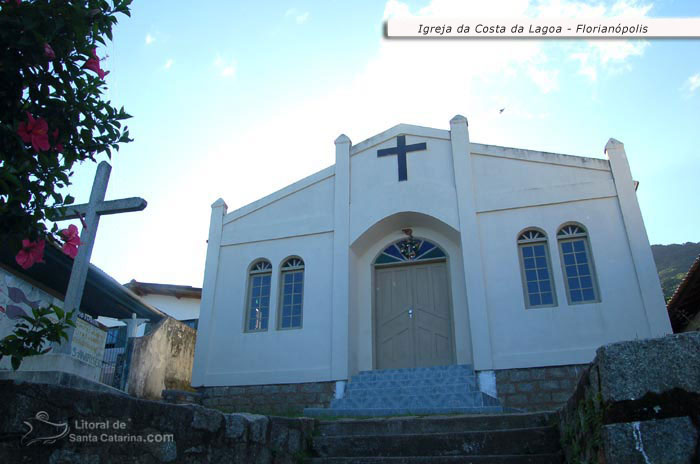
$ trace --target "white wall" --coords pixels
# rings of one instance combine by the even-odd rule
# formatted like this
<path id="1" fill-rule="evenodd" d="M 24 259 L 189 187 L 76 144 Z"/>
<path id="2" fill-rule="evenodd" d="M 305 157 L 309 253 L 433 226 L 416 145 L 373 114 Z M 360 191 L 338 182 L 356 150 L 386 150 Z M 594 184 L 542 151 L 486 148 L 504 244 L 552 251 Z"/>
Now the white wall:
<path id="1" fill-rule="evenodd" d="M 208 359 L 204 360 L 196 356 L 196 362 L 205 362 L 203 385 L 246 385 L 320 381 L 330 380 L 330 318 L 332 271 L 332 234 L 326 233 L 238 245 L 225 246 L 221 248 L 219 265 L 211 324 L 206 329 L 200 325 L 198 337 L 204 337 L 208 345 Z M 303 329 L 277 330 L 280 266 L 289 255 L 296 255 L 302 258 L 305 264 L 303 314 Z M 259 258 L 269 259 L 273 266 L 268 330 L 264 332 L 244 333 L 247 271 L 251 263 Z"/>
<path id="2" fill-rule="evenodd" d="M 149 294 L 139 297 L 145 302 L 159 309 L 175 319 L 180 320 L 199 319 L 200 307 L 200 298 L 179 298 L 169 295 Z"/>
<path id="3" fill-rule="evenodd" d="M 472 158 L 476 196 L 481 249 L 487 295 L 487 307 L 494 369 L 591 362 L 595 349 L 604 343 L 651 336 L 625 226 L 623 222 L 614 181 L 608 161 L 474 144 Z M 599 303 L 568 305 L 556 234 L 561 225 L 572 221 L 581 223 L 588 230 L 592 256 L 596 271 L 600 295 Z M 527 227 L 537 227 L 546 231 L 558 305 L 552 308 L 526 309 L 524 299 L 517 245 L 517 234 Z"/>

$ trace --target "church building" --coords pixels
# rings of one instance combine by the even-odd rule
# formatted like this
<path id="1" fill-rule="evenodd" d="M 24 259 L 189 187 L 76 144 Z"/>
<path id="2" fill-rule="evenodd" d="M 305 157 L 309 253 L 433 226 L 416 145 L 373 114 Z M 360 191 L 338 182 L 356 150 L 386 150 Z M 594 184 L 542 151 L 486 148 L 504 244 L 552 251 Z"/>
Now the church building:
<path id="1" fill-rule="evenodd" d="M 481 390 L 501 399 L 507 390 L 498 373 L 558 366 L 580 366 L 592 362 L 597 347 L 610 342 L 661 336 L 672 332 L 623 143 L 611 138 L 605 146 L 606 160 L 475 143 L 470 140 L 467 118 L 457 115 L 446 130 L 401 124 L 355 145 L 343 134 L 335 142 L 336 164 L 230 213 L 222 198 L 213 203 L 192 382 L 195 387 L 227 387 L 313 384 L 334 385 L 336 398 L 342 398 L 344 383 L 362 371 L 468 365 L 477 373 Z"/>

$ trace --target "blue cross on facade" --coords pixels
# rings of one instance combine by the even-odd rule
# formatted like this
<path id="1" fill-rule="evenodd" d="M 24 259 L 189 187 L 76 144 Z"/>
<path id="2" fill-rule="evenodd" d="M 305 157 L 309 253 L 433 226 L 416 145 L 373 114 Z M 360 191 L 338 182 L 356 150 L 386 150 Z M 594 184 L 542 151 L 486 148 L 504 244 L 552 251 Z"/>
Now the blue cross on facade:
<path id="1" fill-rule="evenodd" d="M 397 137 L 397 146 L 395 147 L 377 150 L 377 156 L 379 157 L 391 155 L 397 155 L 398 165 L 398 173 L 399 181 L 403 181 L 407 180 L 407 167 L 406 154 L 409 152 L 426 150 L 427 146 L 426 143 L 421 143 L 409 145 L 406 145 L 405 136 L 401 135 Z"/>

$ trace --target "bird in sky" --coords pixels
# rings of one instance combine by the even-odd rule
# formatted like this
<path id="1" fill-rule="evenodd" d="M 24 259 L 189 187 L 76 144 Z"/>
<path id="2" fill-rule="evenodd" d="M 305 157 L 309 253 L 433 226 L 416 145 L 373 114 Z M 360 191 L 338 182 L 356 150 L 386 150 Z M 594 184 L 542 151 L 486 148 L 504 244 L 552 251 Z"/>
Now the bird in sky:
<path id="1" fill-rule="evenodd" d="M 506 107 L 502 108 L 499 110 L 499 114 L 502 114 L 504 112 L 505 108 Z"/>

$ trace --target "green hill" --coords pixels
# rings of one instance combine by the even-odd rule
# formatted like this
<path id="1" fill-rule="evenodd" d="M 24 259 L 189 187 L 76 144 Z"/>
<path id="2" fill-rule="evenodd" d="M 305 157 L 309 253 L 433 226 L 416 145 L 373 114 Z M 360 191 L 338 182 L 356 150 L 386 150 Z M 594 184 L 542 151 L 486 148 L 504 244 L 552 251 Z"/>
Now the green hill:
<path id="1" fill-rule="evenodd" d="M 656 245 L 651 246 L 665 299 L 668 300 L 673 294 L 694 261 L 700 254 L 700 242 L 696 243 L 688 242 L 684 244 Z"/>

